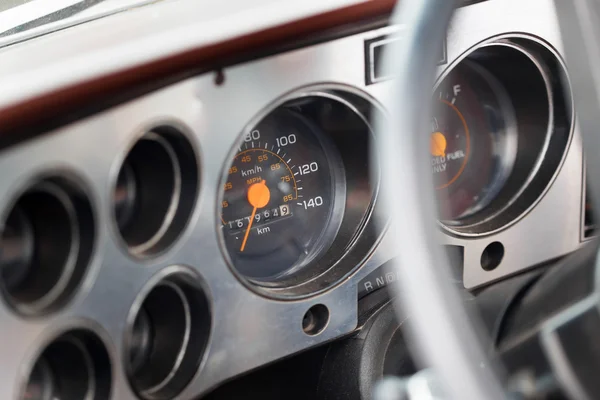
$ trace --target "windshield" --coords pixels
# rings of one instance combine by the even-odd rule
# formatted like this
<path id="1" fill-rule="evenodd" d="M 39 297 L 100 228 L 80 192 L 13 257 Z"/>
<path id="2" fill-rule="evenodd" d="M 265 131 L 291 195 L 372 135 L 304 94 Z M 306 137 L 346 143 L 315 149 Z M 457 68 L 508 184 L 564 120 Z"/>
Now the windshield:
<path id="1" fill-rule="evenodd" d="M 156 2 L 161 0 L 23 0 L 0 0 L 0 46 L 2 46 L 27 39 L 56 30 L 95 19 L 149 3 Z"/>

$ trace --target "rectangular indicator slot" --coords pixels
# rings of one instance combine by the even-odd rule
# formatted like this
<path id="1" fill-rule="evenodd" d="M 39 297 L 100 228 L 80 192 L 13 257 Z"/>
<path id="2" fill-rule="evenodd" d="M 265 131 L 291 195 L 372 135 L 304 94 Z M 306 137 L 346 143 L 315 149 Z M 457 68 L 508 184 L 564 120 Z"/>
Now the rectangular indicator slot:
<path id="1" fill-rule="evenodd" d="M 402 39 L 402 34 L 401 31 L 397 33 L 384 35 L 365 40 L 364 44 L 365 56 L 365 79 L 366 85 L 368 85 L 392 79 L 394 78 L 394 74 L 382 72 L 381 63 L 381 55 L 388 45 Z M 438 65 L 447 64 L 446 41 L 445 38 L 440 51 Z"/>

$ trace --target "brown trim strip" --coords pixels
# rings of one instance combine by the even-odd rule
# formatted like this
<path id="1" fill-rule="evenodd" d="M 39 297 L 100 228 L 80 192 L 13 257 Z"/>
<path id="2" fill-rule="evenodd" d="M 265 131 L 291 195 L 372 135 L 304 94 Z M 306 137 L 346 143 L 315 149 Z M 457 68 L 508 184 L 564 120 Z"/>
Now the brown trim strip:
<path id="1" fill-rule="evenodd" d="M 177 77 L 188 76 L 192 72 L 207 71 L 225 64 L 242 54 L 253 54 L 329 30 L 389 15 L 395 4 L 396 0 L 371 0 L 365 2 L 328 12 L 225 41 L 220 43 L 194 49 L 105 76 L 100 77 L 36 97 L 0 110 L 0 148 L 36 134 L 29 129 L 42 130 L 61 115 L 65 115 L 97 103 L 110 102 L 111 98 L 122 96 L 122 92 L 140 92 L 150 82 L 173 80 Z M 24 130 L 30 130 L 23 138 Z"/>

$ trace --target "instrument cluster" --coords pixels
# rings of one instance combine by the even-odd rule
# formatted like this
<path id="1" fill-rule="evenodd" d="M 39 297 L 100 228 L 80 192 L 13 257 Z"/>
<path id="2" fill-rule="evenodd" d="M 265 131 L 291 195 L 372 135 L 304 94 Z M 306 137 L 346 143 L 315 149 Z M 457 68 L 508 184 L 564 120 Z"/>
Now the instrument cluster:
<path id="1" fill-rule="evenodd" d="M 412 230 L 412 226 L 389 226 L 385 209 L 402 206 L 402 199 L 386 208 L 379 200 L 381 174 L 403 174 L 403 170 L 381 171 L 373 147 L 379 122 L 394 111 L 388 98 L 393 73 L 377 69 L 384 46 L 402 38 L 402 28 L 381 23 L 338 36 L 199 75 L 188 74 L 180 80 L 3 150 L 0 160 L 0 221 L 0 321 L 6 334 L 0 342 L 0 399 L 130 399 L 161 400 L 198 398 L 226 381 L 299 352 L 352 334 L 359 324 L 359 299 L 397 279 L 384 266 L 399 253 L 389 240 L 396 230 Z M 420 132 L 393 132 L 398 135 L 419 134 L 430 145 L 415 157 L 430 169 L 437 194 L 439 241 L 457 254 L 457 279 L 468 289 L 475 289 L 576 250 L 581 246 L 585 215 L 583 157 L 553 8 L 544 0 L 490 0 L 458 9 L 440 58 L 437 81 L 431 92 L 431 117 Z M 119 31 L 118 19 L 109 18 L 62 31 L 60 41 L 51 35 L 26 43 L 32 55 L 64 48 L 64 36 L 106 39 L 106 32 Z M 179 15 L 198 6 L 198 1 L 162 2 L 134 11 L 144 18 L 154 18 L 154 5 Z M 134 44 L 117 42 L 115 60 L 138 51 Z M 167 32 L 184 43 L 191 38 L 187 29 Z"/>

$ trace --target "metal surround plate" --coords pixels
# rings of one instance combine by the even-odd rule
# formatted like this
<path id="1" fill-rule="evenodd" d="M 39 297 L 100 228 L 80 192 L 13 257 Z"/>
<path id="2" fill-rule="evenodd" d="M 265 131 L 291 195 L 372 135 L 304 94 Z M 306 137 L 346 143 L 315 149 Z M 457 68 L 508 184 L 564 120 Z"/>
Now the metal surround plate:
<path id="1" fill-rule="evenodd" d="M 259 296 L 244 286 L 229 269 L 219 247 L 216 210 L 221 173 L 236 139 L 248 122 L 276 99 L 300 87 L 329 82 L 358 87 L 385 105 L 389 104 L 389 81 L 365 86 L 364 40 L 387 33 L 395 28 L 384 28 L 225 69 L 225 84 L 216 87 L 211 73 L 187 80 L 60 129 L 53 133 L 6 150 L 0 158 L 0 212 L 5 210 L 22 181 L 53 169 L 69 169 L 86 181 L 98 223 L 96 250 L 81 288 L 63 310 L 42 319 L 25 319 L 17 316 L 4 303 L 0 303 L 3 339 L 0 343 L 0 398 L 12 399 L 17 397 L 23 379 L 43 344 L 71 325 L 90 326 L 105 339 L 113 366 L 113 399 L 135 399 L 124 374 L 123 339 L 129 309 L 139 292 L 152 277 L 169 265 L 187 265 L 203 277 L 212 301 L 213 326 L 202 368 L 179 398 L 192 399 L 233 376 L 351 332 L 357 325 L 357 284 L 364 277 L 393 256 L 396 251 L 386 236 L 362 267 L 344 282 L 319 296 L 297 301 L 278 301 Z M 174 120 L 184 125 L 193 133 L 191 139 L 199 156 L 201 186 L 198 201 L 189 223 L 178 241 L 167 251 L 154 259 L 136 260 L 126 254 L 108 221 L 112 214 L 109 207 L 116 166 L 133 141 L 151 124 Z M 481 238 L 458 238 L 439 232 L 442 243 L 465 246 L 464 284 L 468 289 L 482 285 L 575 250 L 580 244 L 582 185 L 582 151 L 576 126 L 574 137 L 560 172 L 551 187 L 535 208 L 519 222 L 496 234 Z M 541 37 L 560 51 L 561 43 L 552 0 L 491 0 L 458 10 L 449 32 L 446 52 L 450 63 L 475 44 L 495 35 L 511 32 L 526 33 Z M 302 331 L 301 322 L 306 310 L 319 302 L 330 309 L 330 323 L 318 336 L 308 336 Z M 506 249 L 504 259 L 497 269 L 485 272 L 479 265 L 480 254 L 491 241 L 501 241 Z M 86 34 L 84 25 L 72 31 L 62 31 L 61 36 Z"/>

